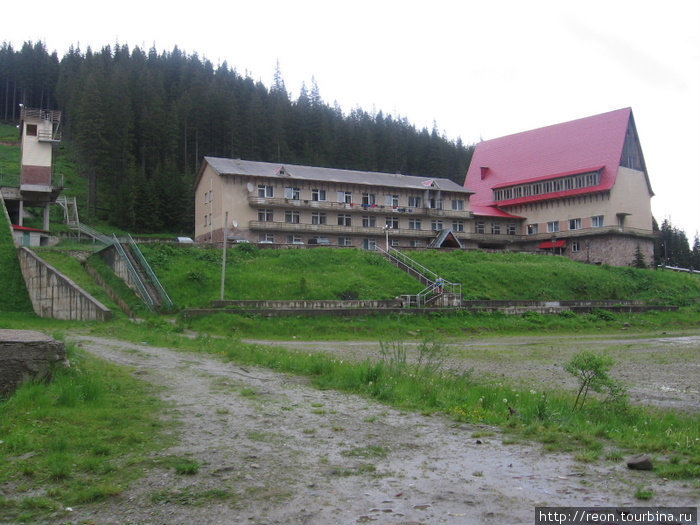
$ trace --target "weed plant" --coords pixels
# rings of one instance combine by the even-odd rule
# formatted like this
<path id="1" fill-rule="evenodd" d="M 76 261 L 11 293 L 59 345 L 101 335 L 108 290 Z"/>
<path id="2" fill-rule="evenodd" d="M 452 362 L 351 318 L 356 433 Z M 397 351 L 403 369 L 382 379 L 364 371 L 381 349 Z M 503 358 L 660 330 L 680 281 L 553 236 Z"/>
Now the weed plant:
<path id="1" fill-rule="evenodd" d="M 63 507 L 99 501 L 122 492 L 127 484 L 141 475 L 149 453 L 167 446 L 169 441 L 164 434 L 164 428 L 157 415 L 162 406 L 145 383 L 134 380 L 128 372 L 91 357 L 69 345 L 68 350 L 71 368 L 57 368 L 50 383 L 25 382 L 10 398 L 0 400 L 0 481 L 5 491 L 0 497 L 0 507 L 3 518 L 23 522 L 33 522 L 50 512 L 62 511 Z"/>
<path id="2" fill-rule="evenodd" d="M 9 225 L 4 210 L 0 210 L 0 285 L 2 292 L 0 295 L 0 313 L 5 312 L 23 312 L 30 313 L 33 311 L 18 262 L 16 250 L 12 238 Z"/>

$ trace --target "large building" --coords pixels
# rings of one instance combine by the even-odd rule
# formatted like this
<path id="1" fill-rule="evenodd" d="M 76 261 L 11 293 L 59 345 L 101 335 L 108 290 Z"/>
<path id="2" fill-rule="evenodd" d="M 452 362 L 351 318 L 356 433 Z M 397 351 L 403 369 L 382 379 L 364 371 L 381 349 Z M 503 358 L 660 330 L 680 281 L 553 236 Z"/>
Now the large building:
<path id="1" fill-rule="evenodd" d="M 454 247 L 529 251 L 564 255 L 576 260 L 625 266 L 633 263 L 639 250 L 648 264 L 653 258 L 652 216 L 650 207 L 651 189 L 631 110 L 629 108 L 478 143 L 463 187 L 446 179 L 206 157 L 196 180 L 195 231 L 196 242 L 222 242 L 225 226 L 230 239 L 261 243 L 354 246 L 369 249 L 386 244 L 397 248 Z"/>
<path id="2" fill-rule="evenodd" d="M 427 247 L 445 229 L 465 234 L 472 219 L 467 205 L 470 191 L 448 179 L 335 169 L 219 158 L 206 157 L 196 181 L 195 238 L 197 242 L 221 242 L 227 216 L 226 229 L 231 238 L 263 243 L 350 246 L 372 249 L 379 244 L 382 248 L 386 242 L 395 247 Z M 442 243 L 456 243 L 454 235 Z"/>
<path id="3" fill-rule="evenodd" d="M 650 200 L 653 195 L 631 109 L 620 110 L 477 143 L 464 186 L 474 192 L 470 200 L 470 208 L 475 216 L 477 230 L 489 232 L 507 216 L 519 221 L 519 228 L 511 242 L 492 238 L 481 245 L 492 247 L 508 247 L 513 245 L 526 250 L 547 250 L 565 255 L 575 260 L 624 266 L 633 263 L 638 248 L 647 263 L 653 260 L 653 236 Z"/>

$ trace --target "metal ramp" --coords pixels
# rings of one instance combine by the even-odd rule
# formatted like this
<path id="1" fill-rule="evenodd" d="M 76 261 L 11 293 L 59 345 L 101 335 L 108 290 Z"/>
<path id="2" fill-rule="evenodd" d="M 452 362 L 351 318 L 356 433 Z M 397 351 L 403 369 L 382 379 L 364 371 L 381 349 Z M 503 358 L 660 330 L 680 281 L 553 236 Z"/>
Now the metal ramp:
<path id="1" fill-rule="evenodd" d="M 77 205 L 75 196 L 70 198 L 63 196 L 59 196 L 56 201 L 56 204 L 62 207 L 64 214 L 64 221 L 70 229 L 78 233 L 78 241 L 82 235 L 86 235 L 94 240 L 109 246 L 113 242 L 110 237 L 80 222 Z"/>
<path id="2" fill-rule="evenodd" d="M 442 278 L 436 273 L 412 259 L 405 254 L 393 248 L 385 250 L 376 245 L 375 250 L 380 253 L 391 263 L 418 280 L 426 287 L 416 295 L 402 295 L 405 307 L 450 306 L 461 304 L 461 283 L 453 283 Z"/>

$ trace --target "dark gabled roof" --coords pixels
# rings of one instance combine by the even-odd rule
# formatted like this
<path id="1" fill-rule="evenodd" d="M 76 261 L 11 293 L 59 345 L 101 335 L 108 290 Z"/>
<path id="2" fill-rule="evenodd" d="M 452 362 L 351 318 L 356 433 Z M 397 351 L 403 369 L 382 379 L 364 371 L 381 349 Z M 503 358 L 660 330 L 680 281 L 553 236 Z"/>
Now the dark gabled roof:
<path id="1" fill-rule="evenodd" d="M 631 107 L 481 142 L 476 146 L 464 184 L 475 192 L 470 200 L 471 207 L 494 205 L 493 189 L 580 173 L 600 171 L 600 179 L 598 185 L 548 194 L 535 195 L 498 202 L 499 206 L 514 205 L 534 201 L 610 190 L 615 182 L 622 158 L 628 129 L 633 136 L 641 158 Z M 649 193 L 653 195 L 647 176 L 646 180 Z"/>
<path id="2" fill-rule="evenodd" d="M 197 185 L 206 164 L 211 166 L 219 175 L 245 175 L 259 177 L 274 178 L 284 180 L 301 180 L 374 186 L 393 187 L 408 189 L 424 190 L 429 188 L 466 194 L 473 193 L 449 179 L 443 178 L 434 178 L 376 172 L 349 170 L 263 162 L 213 157 L 204 157 L 205 162 L 195 184 Z"/>

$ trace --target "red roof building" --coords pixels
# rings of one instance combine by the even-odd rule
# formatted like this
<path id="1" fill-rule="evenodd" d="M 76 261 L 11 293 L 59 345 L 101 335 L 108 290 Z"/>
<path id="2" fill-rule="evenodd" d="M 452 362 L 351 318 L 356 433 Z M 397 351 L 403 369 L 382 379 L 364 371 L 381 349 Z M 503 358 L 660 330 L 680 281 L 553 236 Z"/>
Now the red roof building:
<path id="1" fill-rule="evenodd" d="M 619 110 L 481 142 L 476 147 L 465 181 L 465 187 L 474 192 L 470 199 L 470 207 L 475 217 L 475 233 L 492 231 L 506 217 L 521 218 L 516 235 L 522 236 L 516 247 L 530 249 L 551 249 L 575 259 L 619 265 L 631 264 L 639 246 L 647 262 L 652 260 L 653 241 L 650 199 L 653 195 L 631 108 Z M 492 238 L 487 244 L 500 244 Z"/>

